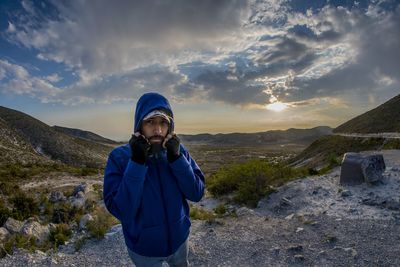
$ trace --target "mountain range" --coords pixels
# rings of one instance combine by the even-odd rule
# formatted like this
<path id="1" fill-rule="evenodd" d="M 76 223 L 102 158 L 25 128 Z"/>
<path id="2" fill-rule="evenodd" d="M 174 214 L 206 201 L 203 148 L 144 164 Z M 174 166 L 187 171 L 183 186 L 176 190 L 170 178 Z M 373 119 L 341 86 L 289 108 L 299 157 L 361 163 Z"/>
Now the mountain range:
<path id="1" fill-rule="evenodd" d="M 58 126 L 50 126 L 31 116 L 19 111 L 0 106 L 0 164 L 19 163 L 32 163 L 59 162 L 82 167 L 104 167 L 108 154 L 114 147 L 127 142 L 117 142 L 88 131 Z M 277 130 L 254 133 L 206 134 L 188 135 L 183 134 L 179 135 L 183 142 L 193 144 L 251 146 L 257 146 L 271 144 L 293 144 L 310 145 L 314 147 L 323 140 L 327 139 L 333 133 L 368 133 L 391 132 L 400 132 L 400 94 L 374 109 L 352 119 L 334 129 L 326 126 L 321 126 L 309 129 L 299 129 Z"/>
<path id="2" fill-rule="evenodd" d="M 332 128 L 325 126 L 320 126 L 309 129 L 296 129 L 292 128 L 285 130 L 273 130 L 264 132 L 250 133 L 240 133 L 218 134 L 213 135 L 211 134 L 183 135 L 179 135 L 182 140 L 186 142 L 213 145 L 230 145 L 253 146 L 257 146 L 265 144 L 284 144 L 293 143 L 305 145 L 309 144 L 321 136 L 332 134 Z"/>
<path id="3" fill-rule="evenodd" d="M 17 163 L 47 163 L 57 161 L 75 166 L 86 167 L 104 167 L 108 154 L 113 148 L 127 142 L 117 142 L 88 131 L 58 126 L 50 126 L 35 118 L 29 115 L 19 111 L 4 107 L 0 107 L 0 164 Z M 330 127 L 323 126 L 310 129 L 293 129 L 252 133 L 215 134 L 179 135 L 183 142 L 192 144 L 227 145 L 247 146 L 269 144 L 282 144 L 293 143 L 307 145 L 321 136 L 329 134 L 333 131 Z"/>

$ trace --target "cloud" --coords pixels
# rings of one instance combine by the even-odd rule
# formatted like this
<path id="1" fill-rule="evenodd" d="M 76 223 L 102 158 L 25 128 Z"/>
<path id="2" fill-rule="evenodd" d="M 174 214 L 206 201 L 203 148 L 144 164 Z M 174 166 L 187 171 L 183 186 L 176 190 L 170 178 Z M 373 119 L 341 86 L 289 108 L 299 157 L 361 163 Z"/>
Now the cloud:
<path id="1" fill-rule="evenodd" d="M 53 85 L 61 79 L 54 74 L 43 78 L 34 77 L 15 66 L 15 71 L 4 66 L 0 70 L 0 79 L 12 75 L 14 82 L 25 82 L 15 87 L 16 92 L 30 92 L 34 95 L 48 91 L 53 93 L 45 100 L 65 103 L 109 103 L 135 98 L 147 90 L 162 92 L 176 100 L 199 99 L 224 102 L 232 105 L 262 107 L 273 97 L 279 101 L 290 102 L 295 106 L 313 102 L 315 98 L 334 99 L 351 95 L 364 99 L 393 96 L 398 90 L 400 75 L 399 51 L 400 43 L 400 5 L 394 1 L 374 1 L 356 5 L 340 6 L 321 1 L 298 5 L 293 1 L 280 0 L 262 1 L 255 0 L 241 1 L 216 0 L 194 1 L 120 1 L 110 4 L 110 1 L 100 0 L 94 4 L 88 1 L 48 2 L 45 8 L 26 0 L 22 3 L 25 13 L 11 19 L 6 34 L 9 41 L 34 51 L 39 59 L 66 64 L 66 71 L 76 73 L 79 79 L 60 89 Z M 25 77 L 36 78 L 35 89 L 28 90 L 30 80 Z"/>
<path id="2" fill-rule="evenodd" d="M 335 96 L 351 92 L 359 98 L 370 98 L 369 94 L 377 95 L 384 94 L 383 98 L 393 96 L 399 89 L 400 73 L 397 71 L 400 67 L 400 53 L 399 49 L 400 45 L 400 9 L 399 6 L 391 12 L 382 10 L 380 16 L 371 16 L 366 13 L 361 13 L 357 11 L 353 13 L 347 11 L 347 18 L 341 17 L 342 10 L 327 10 L 324 12 L 335 18 L 336 23 L 348 25 L 348 21 L 352 21 L 352 26 L 345 30 L 341 27 L 343 31 L 341 35 L 348 36 L 346 41 L 354 53 L 353 57 L 349 56 L 349 60 L 328 72 L 318 77 L 296 77 L 293 82 L 293 86 L 296 90 L 292 91 L 288 97 L 282 96 L 286 101 L 295 101 L 307 99 L 312 97 Z M 369 12 L 375 15 L 375 12 L 370 12 L 374 8 L 370 7 Z"/>
<path id="3" fill-rule="evenodd" d="M 185 0 L 163 1 L 118 1 L 112 4 L 106 0 L 101 0 L 93 4 L 87 1 L 52 2 L 53 8 L 57 10 L 58 14 L 57 18 L 47 16 L 37 8 L 35 17 L 30 11 L 31 18 L 29 21 L 16 19 L 16 32 L 10 32 L 9 39 L 14 42 L 29 48 L 34 48 L 40 50 L 40 58 L 65 63 L 79 73 L 89 73 L 95 76 L 111 74 L 116 74 L 138 68 L 156 64 L 167 64 L 171 60 L 179 58 L 182 50 L 207 49 L 215 49 L 213 44 L 218 43 L 222 45 L 239 30 L 243 20 L 248 16 L 248 1 L 234 0 L 221 0 L 189 1 Z M 31 10 L 31 5 L 27 5 L 25 0 L 26 9 Z M 44 19 L 37 23 L 39 17 Z"/>
<path id="4" fill-rule="evenodd" d="M 40 99 L 44 102 L 46 102 L 48 98 L 56 95 L 62 91 L 50 83 L 46 80 L 32 76 L 24 67 L 11 63 L 5 60 L 0 60 L 0 91 L 7 93 L 12 93 L 21 95 L 26 94 L 32 97 L 36 97 Z"/>

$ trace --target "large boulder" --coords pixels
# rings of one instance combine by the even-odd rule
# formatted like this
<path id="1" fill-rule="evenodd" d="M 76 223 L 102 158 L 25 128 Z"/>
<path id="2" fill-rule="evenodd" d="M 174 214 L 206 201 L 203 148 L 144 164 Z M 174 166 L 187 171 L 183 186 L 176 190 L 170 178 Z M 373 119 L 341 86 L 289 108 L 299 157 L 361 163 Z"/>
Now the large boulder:
<path id="1" fill-rule="evenodd" d="M 9 232 L 13 234 L 15 233 L 19 233 L 21 230 L 23 226 L 23 222 L 16 220 L 10 217 L 9 217 L 5 223 L 4 226 Z"/>
<path id="2" fill-rule="evenodd" d="M 356 185 L 361 184 L 365 182 L 370 183 L 374 183 L 380 181 L 382 178 L 382 174 L 385 169 L 385 165 L 383 155 L 379 154 L 371 155 L 364 156 L 358 153 L 349 152 L 345 154 L 343 158 L 341 169 L 340 180 L 340 185 Z"/>

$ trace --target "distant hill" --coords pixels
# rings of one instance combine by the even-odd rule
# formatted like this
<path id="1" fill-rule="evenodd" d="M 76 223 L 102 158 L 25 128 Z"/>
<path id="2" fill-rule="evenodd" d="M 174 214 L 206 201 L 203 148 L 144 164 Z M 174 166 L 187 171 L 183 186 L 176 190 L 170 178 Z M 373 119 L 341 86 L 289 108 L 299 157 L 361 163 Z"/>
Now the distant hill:
<path id="1" fill-rule="evenodd" d="M 332 131 L 335 133 L 372 133 L 395 132 L 400 132 L 400 95 L 397 96 L 389 100 L 376 108 L 354 118 L 339 126 Z"/>
<path id="2" fill-rule="evenodd" d="M 120 143 L 110 139 L 105 138 L 99 135 L 92 132 L 74 128 L 70 128 L 58 126 L 52 126 L 52 128 L 59 132 L 60 132 L 76 137 L 86 140 L 102 144 L 106 144 L 115 145 L 120 144 Z"/>
<path id="3" fill-rule="evenodd" d="M 213 134 L 179 135 L 179 136 L 184 142 L 197 143 L 212 145 L 244 145 L 248 146 L 268 144 L 287 144 L 289 143 L 304 144 L 308 145 L 321 136 L 332 134 L 332 128 L 325 126 L 321 126 L 309 129 L 296 129 L 292 128 L 287 130 L 276 130 L 254 133 L 241 133 L 219 134 L 211 135 Z"/>
<path id="4" fill-rule="evenodd" d="M 21 156 L 26 157 L 29 162 L 39 160 L 48 160 L 59 161 L 76 166 L 99 167 L 104 166 L 108 153 L 112 150 L 111 146 L 101 144 L 65 134 L 26 114 L 15 110 L 0 106 L 0 136 L 1 152 L 5 152 L 0 155 L 0 163 L 6 163 L 10 161 L 10 157 L 14 157 L 11 162 L 25 162 L 24 158 L 18 158 Z"/>

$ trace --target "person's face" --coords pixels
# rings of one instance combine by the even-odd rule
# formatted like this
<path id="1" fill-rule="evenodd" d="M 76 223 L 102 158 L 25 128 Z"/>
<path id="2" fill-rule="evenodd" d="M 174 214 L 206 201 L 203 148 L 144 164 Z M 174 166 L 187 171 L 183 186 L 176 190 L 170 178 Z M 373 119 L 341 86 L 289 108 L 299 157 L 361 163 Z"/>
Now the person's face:
<path id="1" fill-rule="evenodd" d="M 169 122 L 164 118 L 156 116 L 148 119 L 142 122 L 142 134 L 149 140 L 151 144 L 161 144 L 164 140 L 168 133 L 169 126 Z"/>

